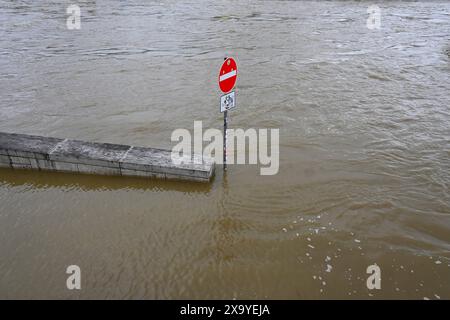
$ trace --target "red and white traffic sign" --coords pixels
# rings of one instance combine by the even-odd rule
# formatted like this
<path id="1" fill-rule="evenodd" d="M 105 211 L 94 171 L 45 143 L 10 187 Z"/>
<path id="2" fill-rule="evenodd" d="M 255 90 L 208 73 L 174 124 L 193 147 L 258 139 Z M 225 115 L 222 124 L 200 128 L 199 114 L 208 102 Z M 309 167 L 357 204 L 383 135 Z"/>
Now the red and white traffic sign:
<path id="1" fill-rule="evenodd" d="M 237 65 L 234 59 L 232 58 L 227 58 L 222 65 L 222 66 L 219 73 L 219 80 L 218 78 L 220 90 L 221 89 L 224 93 L 227 93 L 233 89 L 235 85 L 237 78 Z"/>

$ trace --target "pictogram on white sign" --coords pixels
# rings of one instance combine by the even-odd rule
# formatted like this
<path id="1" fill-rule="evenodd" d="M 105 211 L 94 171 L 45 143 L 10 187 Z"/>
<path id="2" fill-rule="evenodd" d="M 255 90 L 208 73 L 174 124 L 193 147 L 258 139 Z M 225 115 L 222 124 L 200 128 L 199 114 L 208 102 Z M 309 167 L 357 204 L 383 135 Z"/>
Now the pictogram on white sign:
<path id="1" fill-rule="evenodd" d="M 221 95 L 220 104 L 220 112 L 224 112 L 234 108 L 236 107 L 236 100 L 235 91 L 233 91 L 229 93 L 222 96 Z"/>

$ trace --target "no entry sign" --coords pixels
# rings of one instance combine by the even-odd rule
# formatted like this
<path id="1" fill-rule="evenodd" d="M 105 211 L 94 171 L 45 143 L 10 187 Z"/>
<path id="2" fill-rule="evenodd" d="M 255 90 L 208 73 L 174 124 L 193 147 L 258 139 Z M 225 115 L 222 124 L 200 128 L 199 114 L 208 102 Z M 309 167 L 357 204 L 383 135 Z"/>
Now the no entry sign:
<path id="1" fill-rule="evenodd" d="M 228 169 L 226 164 L 227 156 L 226 148 L 227 142 L 228 113 L 228 111 L 236 107 L 236 96 L 234 91 L 230 92 L 234 87 L 236 83 L 237 77 L 237 65 L 234 59 L 230 58 L 226 58 L 222 65 L 219 74 L 218 81 L 220 89 L 225 93 L 220 100 L 220 108 L 224 115 L 223 155 L 223 167 L 225 172 Z"/>
<path id="2" fill-rule="evenodd" d="M 237 65 L 234 59 L 230 58 L 227 58 L 222 65 L 222 66 L 219 73 L 219 86 L 221 90 L 225 93 L 227 93 L 232 90 L 235 85 L 237 78 Z"/>

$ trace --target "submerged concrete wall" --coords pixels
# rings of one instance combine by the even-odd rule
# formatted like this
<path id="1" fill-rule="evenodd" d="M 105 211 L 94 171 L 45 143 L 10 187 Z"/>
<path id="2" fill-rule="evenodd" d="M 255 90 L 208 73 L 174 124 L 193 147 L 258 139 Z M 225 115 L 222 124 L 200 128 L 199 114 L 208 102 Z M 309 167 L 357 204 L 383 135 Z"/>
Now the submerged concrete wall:
<path id="1" fill-rule="evenodd" d="M 174 164 L 171 158 L 171 151 L 166 150 L 104 143 L 96 143 L 54 138 L 0 132 L 0 167 L 4 167 L 16 169 L 29 169 L 106 175 L 133 176 L 155 178 L 209 182 L 214 174 L 215 162 L 210 158 L 205 158 L 198 160 L 198 156 L 182 164 Z"/>

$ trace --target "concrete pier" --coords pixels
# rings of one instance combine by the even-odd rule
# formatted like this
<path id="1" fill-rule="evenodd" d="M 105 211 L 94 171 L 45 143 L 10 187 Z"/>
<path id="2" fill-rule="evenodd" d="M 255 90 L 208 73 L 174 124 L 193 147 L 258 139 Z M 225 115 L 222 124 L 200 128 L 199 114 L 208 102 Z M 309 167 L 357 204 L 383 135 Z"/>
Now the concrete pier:
<path id="1" fill-rule="evenodd" d="M 210 158 L 204 158 L 200 161 L 191 160 L 182 164 L 174 164 L 171 158 L 171 151 L 167 150 L 105 143 L 97 143 L 19 134 L 5 133 L 0 132 L 0 166 L 15 169 L 28 169 L 106 175 L 131 176 L 205 182 L 209 182 L 214 174 L 215 162 Z"/>

